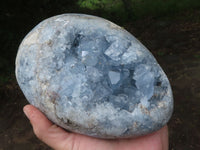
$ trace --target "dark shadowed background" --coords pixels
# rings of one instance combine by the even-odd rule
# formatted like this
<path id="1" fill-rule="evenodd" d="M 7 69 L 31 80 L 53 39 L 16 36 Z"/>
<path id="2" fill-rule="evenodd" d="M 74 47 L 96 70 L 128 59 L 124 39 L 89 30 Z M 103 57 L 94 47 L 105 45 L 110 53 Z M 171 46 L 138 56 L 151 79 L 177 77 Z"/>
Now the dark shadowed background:
<path id="1" fill-rule="evenodd" d="M 15 59 L 18 47 L 25 35 L 36 25 L 42 20 L 52 16 L 64 13 L 85 13 L 103 17 L 112 21 L 126 29 L 139 39 L 154 55 L 168 76 L 171 83 L 174 95 L 175 106 L 173 115 L 169 123 L 170 143 L 170 150 L 200 150 L 200 0 L 42 0 L 38 1 L 34 0 L 1 0 L 0 3 L 0 150 L 47 150 L 51 149 L 36 138 L 28 121 L 21 110 L 27 102 L 17 84 L 14 73 Z"/>

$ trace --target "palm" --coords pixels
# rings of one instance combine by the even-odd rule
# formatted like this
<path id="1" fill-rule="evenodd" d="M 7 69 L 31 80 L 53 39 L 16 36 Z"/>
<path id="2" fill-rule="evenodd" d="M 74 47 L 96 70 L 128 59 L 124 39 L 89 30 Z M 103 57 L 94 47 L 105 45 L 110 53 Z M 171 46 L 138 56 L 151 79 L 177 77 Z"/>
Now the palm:
<path id="1" fill-rule="evenodd" d="M 164 145 L 164 141 L 162 141 L 166 138 L 167 140 L 167 137 L 164 137 L 168 134 L 164 135 L 163 133 L 167 132 L 167 128 L 166 127 L 155 133 L 144 137 L 127 139 L 113 140 L 105 140 L 93 138 L 87 136 L 76 134 L 74 134 L 74 143 L 74 147 L 77 147 L 74 149 L 83 150 L 144 150 L 156 150 L 167 149 L 167 142 L 166 142 L 164 147 L 163 143 Z"/>
<path id="2" fill-rule="evenodd" d="M 167 127 L 165 127 L 158 131 L 152 134 L 145 136 L 137 138 L 124 139 L 110 140 L 99 139 L 82 135 L 74 133 L 70 133 L 57 126 L 52 124 L 40 111 L 33 106 L 32 105 L 28 105 L 24 107 L 24 109 L 25 113 L 30 120 L 34 130 L 34 132 L 38 138 L 44 142 L 51 147 L 57 150 L 167 150 L 168 148 L 168 132 Z"/>

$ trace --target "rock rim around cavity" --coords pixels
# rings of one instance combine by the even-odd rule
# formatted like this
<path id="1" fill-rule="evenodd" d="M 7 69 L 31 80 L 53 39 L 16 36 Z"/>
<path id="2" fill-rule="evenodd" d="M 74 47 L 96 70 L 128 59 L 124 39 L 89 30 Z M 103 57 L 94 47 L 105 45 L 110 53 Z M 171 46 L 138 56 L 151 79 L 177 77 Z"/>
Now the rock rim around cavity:
<path id="1" fill-rule="evenodd" d="M 102 138 L 119 138 L 134 137 L 147 134 L 157 130 L 164 126 L 170 118 L 173 110 L 173 98 L 170 84 L 164 72 L 148 49 L 144 46 L 132 35 L 122 28 L 107 20 L 94 16 L 79 14 L 63 14 L 45 20 L 36 26 L 23 40 L 19 48 L 16 60 L 16 77 L 20 87 L 28 101 L 33 105 L 40 109 L 51 121 L 68 130 L 87 135 Z"/>

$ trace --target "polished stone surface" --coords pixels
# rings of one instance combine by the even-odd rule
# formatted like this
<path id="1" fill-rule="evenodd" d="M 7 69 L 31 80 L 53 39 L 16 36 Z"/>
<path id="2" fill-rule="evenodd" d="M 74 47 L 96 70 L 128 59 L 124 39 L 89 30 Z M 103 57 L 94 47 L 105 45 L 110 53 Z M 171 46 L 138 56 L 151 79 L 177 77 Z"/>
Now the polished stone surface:
<path id="1" fill-rule="evenodd" d="M 168 80 L 165 74 L 150 52 L 132 35 L 122 28 L 104 19 L 88 15 L 76 14 L 64 14 L 47 19 L 42 22 L 33 29 L 24 39 L 20 45 L 16 60 L 16 74 L 17 80 L 24 94 L 30 103 L 34 105 L 42 111 L 50 120 L 68 130 L 92 136 L 103 138 L 115 138 L 132 137 L 147 134 L 159 129 L 167 123 L 171 116 L 173 109 L 173 98 L 171 88 Z"/>

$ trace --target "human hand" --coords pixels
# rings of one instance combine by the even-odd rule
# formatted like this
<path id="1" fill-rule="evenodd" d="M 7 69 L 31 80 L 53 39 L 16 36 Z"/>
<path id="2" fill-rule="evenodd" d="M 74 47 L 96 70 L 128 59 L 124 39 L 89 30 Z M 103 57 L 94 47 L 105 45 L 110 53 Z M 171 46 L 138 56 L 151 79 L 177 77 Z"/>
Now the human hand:
<path id="1" fill-rule="evenodd" d="M 38 109 L 31 105 L 26 105 L 23 110 L 26 115 L 32 124 L 35 135 L 42 141 L 51 147 L 56 150 L 168 150 L 168 130 L 167 126 L 166 126 L 161 129 L 160 130 L 148 135 L 136 138 L 121 139 L 111 140 L 99 139 L 79 134 L 75 133 L 70 133 L 59 127 L 48 120 L 43 113 L 38 110 Z"/>

